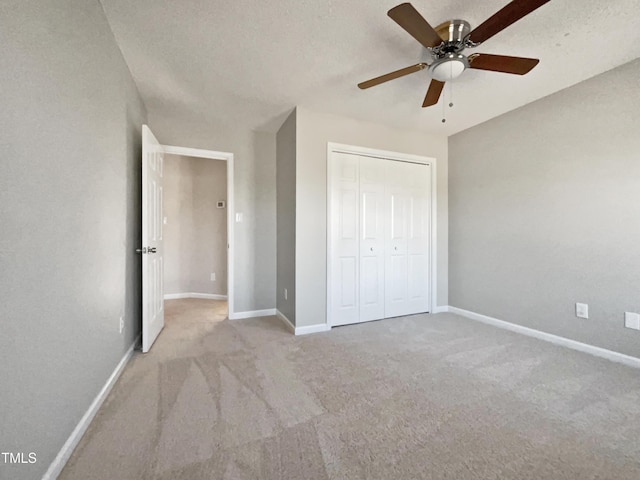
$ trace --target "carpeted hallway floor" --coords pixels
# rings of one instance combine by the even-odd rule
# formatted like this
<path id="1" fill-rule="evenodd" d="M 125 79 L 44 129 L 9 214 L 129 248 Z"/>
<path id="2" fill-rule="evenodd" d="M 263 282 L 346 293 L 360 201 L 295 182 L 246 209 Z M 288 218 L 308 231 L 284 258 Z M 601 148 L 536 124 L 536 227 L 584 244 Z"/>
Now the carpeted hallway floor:
<path id="1" fill-rule="evenodd" d="M 640 371 L 635 369 L 447 314 L 414 316 L 333 329 L 327 333 L 294 338 L 275 317 L 232 321 L 225 320 L 226 303 L 204 300 L 177 300 L 167 302 L 167 325 L 149 355 L 137 354 L 125 371 L 59 478 L 63 480 L 122 479 L 202 480 L 269 479 L 319 480 L 324 479 L 518 479 L 591 479 L 640 480 Z"/>

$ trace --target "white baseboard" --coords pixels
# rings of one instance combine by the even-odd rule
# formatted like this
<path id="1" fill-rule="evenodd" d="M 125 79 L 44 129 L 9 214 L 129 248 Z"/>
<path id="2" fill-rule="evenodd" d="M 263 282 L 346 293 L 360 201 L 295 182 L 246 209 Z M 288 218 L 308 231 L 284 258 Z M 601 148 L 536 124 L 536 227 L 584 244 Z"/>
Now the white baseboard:
<path id="1" fill-rule="evenodd" d="M 285 326 L 291 333 L 295 334 L 295 327 L 291 321 L 283 314 L 278 310 L 276 310 L 276 316 L 283 322 Z"/>
<path id="2" fill-rule="evenodd" d="M 299 327 L 295 327 L 295 335 L 303 335 L 322 332 L 330 331 L 331 327 L 326 324 L 315 324 L 317 325 L 303 326 Z"/>
<path id="3" fill-rule="evenodd" d="M 112 389 L 133 354 L 134 348 L 140 341 L 140 334 L 129 348 L 112 373 L 101 390 L 95 398 L 55 458 L 42 478 L 42 480 L 55 480 L 61 472 L 76 447 L 85 433 L 94 417 Z"/>
<path id="4" fill-rule="evenodd" d="M 470 319 L 532 337 L 596 356 L 637 368 L 640 368 L 640 358 L 633 357 L 628 355 L 587 344 L 552 334 L 511 323 L 491 317 L 455 307 L 450 306 L 447 311 Z"/>
<path id="5" fill-rule="evenodd" d="M 252 318 L 257 317 L 272 316 L 276 315 L 276 309 L 274 308 L 272 309 L 268 309 L 251 311 L 237 312 L 229 314 L 229 319 L 233 320 L 242 319 Z"/>
<path id="6" fill-rule="evenodd" d="M 213 294 L 196 293 L 192 292 L 186 292 L 188 293 L 166 294 L 164 296 L 164 300 L 180 299 L 193 298 L 203 299 L 222 300 L 227 300 L 227 295 Z"/>
<path id="7" fill-rule="evenodd" d="M 450 311 L 450 307 L 448 305 L 446 306 L 438 306 L 434 308 L 432 313 L 434 314 L 441 313 L 446 313 Z"/>
<path id="8" fill-rule="evenodd" d="M 275 314 L 283 323 L 288 330 L 296 336 L 328 331 L 332 328 L 326 324 L 320 324 L 308 326 L 298 327 L 294 326 L 290 319 L 281 312 L 275 308 Z M 251 315 L 251 317 L 258 316 L 265 316 L 268 314 L 263 314 L 259 315 Z M 255 313 L 253 312 L 242 312 L 241 315 L 245 313 Z M 251 318 L 242 316 L 236 318 Z M 267 312 L 266 310 L 264 311 L 258 311 L 261 312 Z"/>

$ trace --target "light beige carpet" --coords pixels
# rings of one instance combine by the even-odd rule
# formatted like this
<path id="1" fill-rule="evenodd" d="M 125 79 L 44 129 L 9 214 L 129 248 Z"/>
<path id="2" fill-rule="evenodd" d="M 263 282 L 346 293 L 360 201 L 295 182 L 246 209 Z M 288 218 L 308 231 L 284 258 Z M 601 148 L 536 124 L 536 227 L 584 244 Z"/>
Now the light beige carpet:
<path id="1" fill-rule="evenodd" d="M 205 479 L 454 479 L 591 479 L 640 480 L 640 371 L 448 314 L 412 316 L 335 329 L 327 333 L 294 338 L 276 318 L 225 321 L 225 303 L 205 300 L 167 301 L 167 325 L 149 355 L 138 354 L 128 366 L 60 476 L 63 480 L 120 479 L 200 480 Z"/>

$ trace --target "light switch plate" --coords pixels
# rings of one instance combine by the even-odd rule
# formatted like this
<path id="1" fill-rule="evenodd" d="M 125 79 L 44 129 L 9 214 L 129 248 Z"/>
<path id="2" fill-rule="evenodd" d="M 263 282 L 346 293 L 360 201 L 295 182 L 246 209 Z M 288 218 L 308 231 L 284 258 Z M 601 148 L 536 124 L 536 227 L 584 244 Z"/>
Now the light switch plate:
<path id="1" fill-rule="evenodd" d="M 580 303 L 576 303 L 576 316 L 580 318 L 584 318 L 587 319 L 589 318 L 588 309 L 588 304 Z"/>
<path id="2" fill-rule="evenodd" d="M 625 327 L 631 329 L 640 330 L 640 314 L 631 312 L 625 312 Z"/>

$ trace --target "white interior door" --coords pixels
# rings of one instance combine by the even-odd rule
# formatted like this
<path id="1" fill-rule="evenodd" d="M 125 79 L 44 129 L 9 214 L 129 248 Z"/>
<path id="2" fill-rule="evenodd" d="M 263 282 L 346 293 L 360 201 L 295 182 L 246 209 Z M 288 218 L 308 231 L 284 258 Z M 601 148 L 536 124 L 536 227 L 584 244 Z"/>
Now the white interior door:
<path id="1" fill-rule="evenodd" d="M 164 325 L 163 276 L 163 179 L 163 154 L 160 144 L 147 126 L 143 124 L 142 137 L 143 148 L 142 157 L 142 281 L 143 285 L 142 352 L 148 352 Z"/>

